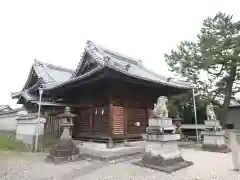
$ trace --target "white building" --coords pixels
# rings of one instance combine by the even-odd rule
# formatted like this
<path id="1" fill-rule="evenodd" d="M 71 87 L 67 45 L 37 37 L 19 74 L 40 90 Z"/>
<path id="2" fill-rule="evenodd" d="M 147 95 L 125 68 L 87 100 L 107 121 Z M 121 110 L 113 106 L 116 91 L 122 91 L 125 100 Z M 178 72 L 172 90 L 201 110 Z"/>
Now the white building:
<path id="1" fill-rule="evenodd" d="M 24 108 L 22 108 L 12 109 L 8 106 L 4 108 L 2 107 L 4 106 L 0 106 L 0 135 L 5 134 L 3 133 L 14 132 L 16 131 L 16 127 L 17 123 L 16 116 L 18 112 L 24 110 Z"/>

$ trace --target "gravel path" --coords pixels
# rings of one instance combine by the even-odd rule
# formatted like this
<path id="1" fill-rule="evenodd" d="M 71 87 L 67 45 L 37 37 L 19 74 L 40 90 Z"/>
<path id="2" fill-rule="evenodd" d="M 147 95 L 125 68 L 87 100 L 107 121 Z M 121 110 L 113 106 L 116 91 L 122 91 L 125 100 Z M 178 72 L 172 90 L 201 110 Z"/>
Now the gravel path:
<path id="1" fill-rule="evenodd" d="M 235 172 L 232 170 L 231 153 L 226 154 L 206 152 L 207 151 L 198 151 L 191 149 L 182 150 L 184 159 L 193 161 L 195 164 L 189 167 L 170 174 L 163 173 L 161 172 L 139 167 L 132 164 L 128 162 L 124 162 L 103 167 L 91 173 L 74 180 L 200 180 L 240 180 L 240 172 Z"/>
<path id="2" fill-rule="evenodd" d="M 118 163 L 110 162 L 101 163 L 97 162 L 91 162 L 83 160 L 77 162 L 58 165 L 50 164 L 45 164 L 43 154 L 22 153 L 0 152 L 0 180 L 236 180 L 240 179 L 240 172 L 236 172 L 232 171 L 231 153 L 226 154 L 206 152 L 207 151 L 198 151 L 191 149 L 182 150 L 184 159 L 193 161 L 194 165 L 171 174 L 164 173 L 136 166 L 131 163 L 131 161 L 117 162 Z"/>
<path id="3" fill-rule="evenodd" d="M 71 173 L 73 169 L 77 169 L 85 167 L 83 166 L 87 166 L 91 163 L 87 161 L 81 161 L 72 163 L 53 165 L 55 164 L 46 164 L 44 160 L 44 154 L 25 153 L 7 152 L 2 152 L 1 150 L 0 155 L 0 180 L 60 180 L 62 176 L 66 175 Z"/>

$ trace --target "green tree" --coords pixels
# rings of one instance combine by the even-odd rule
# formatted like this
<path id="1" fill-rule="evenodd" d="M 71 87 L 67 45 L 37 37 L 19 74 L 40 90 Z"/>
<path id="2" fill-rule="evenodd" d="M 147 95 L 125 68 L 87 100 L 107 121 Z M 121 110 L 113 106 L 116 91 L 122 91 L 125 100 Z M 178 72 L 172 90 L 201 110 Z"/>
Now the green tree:
<path id="1" fill-rule="evenodd" d="M 193 124 L 195 123 L 194 116 L 194 110 L 193 105 L 192 94 L 190 93 L 186 93 L 182 94 L 176 95 L 169 97 L 168 106 L 169 114 L 170 115 L 168 116 L 173 118 L 177 116 L 175 115 L 180 115 L 181 118 L 183 118 L 185 124 Z M 198 120 L 198 124 L 203 124 L 205 119 L 206 119 L 206 110 L 205 108 L 210 102 L 215 105 L 218 106 L 220 105 L 219 101 L 215 100 L 213 100 L 210 96 L 210 98 L 207 96 L 198 96 L 194 99 L 196 99 L 196 107 Z M 218 111 L 216 111 L 217 116 L 218 115 Z M 214 110 L 218 110 L 217 108 Z"/>
<path id="2" fill-rule="evenodd" d="M 224 124 L 224 120 L 226 116 L 230 101 L 234 94 L 239 91 L 240 67 L 239 68 L 240 60 L 239 54 L 240 52 L 240 40 L 239 31 L 240 23 L 234 23 L 231 15 L 219 12 L 213 18 L 209 17 L 203 21 L 203 24 L 199 34 L 197 36 L 197 42 L 182 41 L 176 50 L 172 50 L 170 54 L 165 54 L 165 58 L 172 71 L 181 76 L 185 80 L 195 85 L 198 92 L 208 93 L 208 97 L 214 99 L 217 97 L 223 97 L 224 101 L 221 112 L 220 121 L 223 126 Z M 210 89 L 216 89 L 211 94 L 209 91 Z M 205 80 L 200 77 L 206 76 Z"/>

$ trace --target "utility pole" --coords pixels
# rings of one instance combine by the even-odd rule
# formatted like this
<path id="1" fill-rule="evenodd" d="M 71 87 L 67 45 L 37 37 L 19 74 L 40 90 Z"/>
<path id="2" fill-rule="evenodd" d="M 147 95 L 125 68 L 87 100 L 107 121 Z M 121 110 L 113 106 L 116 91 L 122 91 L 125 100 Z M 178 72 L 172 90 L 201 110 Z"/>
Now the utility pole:
<path id="1" fill-rule="evenodd" d="M 34 147 L 35 151 L 38 151 L 39 143 L 39 128 L 40 124 L 41 112 L 41 107 L 42 99 L 43 89 L 39 88 L 39 97 L 38 110 L 38 114 L 37 125 L 36 130 L 35 145 L 35 149 Z"/>
<path id="2" fill-rule="evenodd" d="M 193 95 L 193 99 L 194 113 L 195 121 L 196 135 L 197 142 L 199 145 L 199 136 L 198 129 L 197 125 L 198 125 L 197 121 L 197 117 L 196 102 L 195 97 L 201 93 L 199 93 L 195 94 L 195 91 L 194 86 L 192 90 Z"/>

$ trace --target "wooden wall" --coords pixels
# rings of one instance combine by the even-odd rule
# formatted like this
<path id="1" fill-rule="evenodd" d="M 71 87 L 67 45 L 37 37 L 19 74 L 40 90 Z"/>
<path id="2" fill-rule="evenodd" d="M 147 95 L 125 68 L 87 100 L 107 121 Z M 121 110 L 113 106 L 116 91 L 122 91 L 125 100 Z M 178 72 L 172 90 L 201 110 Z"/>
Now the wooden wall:
<path id="1" fill-rule="evenodd" d="M 124 84 L 118 83 L 120 84 L 116 84 L 112 83 L 116 86 L 112 89 L 112 97 L 110 101 L 113 107 L 112 127 L 114 135 L 141 134 L 145 132 L 148 125 L 148 120 L 150 115 L 153 108 L 154 98 L 156 97 L 149 95 L 148 97 L 147 89 L 144 88 L 136 85 L 124 83 L 126 84 Z M 138 126 L 135 124 L 137 123 L 141 124 Z"/>
<path id="2" fill-rule="evenodd" d="M 118 135 L 137 134 L 141 134 L 145 132 L 148 125 L 148 121 L 149 115 L 148 111 L 150 111 L 146 108 L 129 107 L 117 106 L 113 106 L 113 114 L 112 127 L 113 135 Z M 137 126 L 137 123 L 139 123 L 139 126 Z"/>
<path id="3" fill-rule="evenodd" d="M 108 106 L 102 106 L 104 107 L 99 107 L 95 108 L 95 110 L 93 114 L 92 125 L 92 130 L 93 132 L 91 133 L 98 134 L 108 134 L 108 129 L 109 121 L 108 123 L 109 117 L 109 110 Z"/>
<path id="4" fill-rule="evenodd" d="M 80 134 L 108 134 L 109 124 L 109 110 L 108 106 L 103 106 L 99 107 L 78 108 L 75 112 L 78 116 L 76 117 L 74 121 L 74 125 L 73 136 L 77 137 Z"/>
<path id="5" fill-rule="evenodd" d="M 113 112 L 112 129 L 112 133 L 115 135 L 124 135 L 125 133 L 125 115 L 126 113 L 124 107 L 120 106 L 113 106 L 112 110 Z"/>
<path id="6" fill-rule="evenodd" d="M 73 90 L 67 93 L 71 97 L 68 97 L 69 101 L 75 104 L 81 105 L 83 107 L 76 109 L 74 113 L 78 115 L 78 116 L 74 121 L 73 137 L 82 134 L 92 134 L 113 135 L 115 136 L 120 135 L 141 134 L 145 132 L 148 125 L 149 113 L 153 106 L 158 96 L 151 88 L 140 85 L 129 83 L 109 80 L 105 82 L 97 82 L 90 85 Z M 140 124 L 139 126 L 136 126 L 136 122 Z"/>

